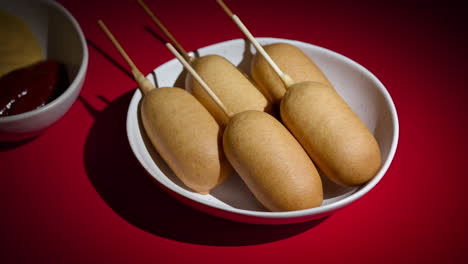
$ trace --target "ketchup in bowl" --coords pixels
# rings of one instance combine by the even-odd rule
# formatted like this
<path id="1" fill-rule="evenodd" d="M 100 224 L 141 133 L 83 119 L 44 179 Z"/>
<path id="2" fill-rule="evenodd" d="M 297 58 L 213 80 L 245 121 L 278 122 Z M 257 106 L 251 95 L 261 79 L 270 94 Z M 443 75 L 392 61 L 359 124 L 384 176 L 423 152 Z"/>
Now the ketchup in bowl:
<path id="1" fill-rule="evenodd" d="M 51 60 L 47 60 L 36 63 L 32 65 L 9 72 L 0 78 L 0 117 L 14 115 L 30 111 L 41 107 L 55 99 L 65 90 L 68 85 L 68 78 L 64 66 L 56 61 Z"/>

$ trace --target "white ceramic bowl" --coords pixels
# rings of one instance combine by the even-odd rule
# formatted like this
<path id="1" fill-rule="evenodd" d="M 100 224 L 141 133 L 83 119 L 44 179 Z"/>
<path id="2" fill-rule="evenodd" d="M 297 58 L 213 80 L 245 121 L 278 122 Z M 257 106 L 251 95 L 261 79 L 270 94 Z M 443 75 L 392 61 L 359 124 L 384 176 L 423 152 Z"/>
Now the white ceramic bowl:
<path id="1" fill-rule="evenodd" d="M 27 0 L 0 0 L 0 9 L 20 17 L 27 23 L 39 42 L 44 52 L 46 59 L 53 59 L 64 63 L 66 68 L 70 85 L 59 97 L 42 107 L 25 113 L 4 117 L 0 117 L 0 141 L 13 141 L 28 138 L 39 134 L 58 120 L 66 113 L 76 99 L 82 87 L 84 81 L 88 63 L 88 51 L 86 41 L 82 31 L 79 25 L 75 19 L 64 7 L 57 3 L 52 1 L 40 0 L 35 1 Z"/>
<path id="2" fill-rule="evenodd" d="M 359 187 L 350 188 L 339 186 L 322 177 L 324 185 L 324 201 L 322 206 L 310 209 L 290 212 L 268 212 L 257 201 L 240 179 L 237 174 L 233 175 L 223 184 L 214 189 L 209 195 L 201 195 L 193 192 L 184 187 L 156 152 L 147 138 L 143 128 L 138 118 L 138 105 L 141 98 L 141 93 L 136 91 L 129 106 L 127 120 L 127 133 L 132 150 L 139 161 L 149 174 L 172 195 L 193 207 L 213 215 L 237 221 L 264 224 L 284 224 L 305 221 L 320 218 L 348 205 L 367 193 L 381 180 L 388 168 L 394 156 L 397 146 L 399 131 L 398 120 L 395 107 L 389 94 L 382 83 L 370 72 L 360 65 L 346 57 L 326 49 L 302 42 L 290 40 L 273 38 L 257 38 L 261 44 L 267 44 L 279 42 L 290 43 L 300 48 L 315 61 L 332 83 L 338 92 L 361 118 L 375 136 L 381 149 L 383 164 L 377 175 L 368 183 Z M 237 39 L 212 45 L 198 50 L 199 55 L 216 54 L 223 56 L 248 73 L 251 56 L 255 53 L 253 48 L 243 39 Z M 174 59 L 158 67 L 148 77 L 154 83 L 154 75 L 157 80 L 156 87 L 173 86 L 178 78 L 182 71 L 182 65 Z"/>

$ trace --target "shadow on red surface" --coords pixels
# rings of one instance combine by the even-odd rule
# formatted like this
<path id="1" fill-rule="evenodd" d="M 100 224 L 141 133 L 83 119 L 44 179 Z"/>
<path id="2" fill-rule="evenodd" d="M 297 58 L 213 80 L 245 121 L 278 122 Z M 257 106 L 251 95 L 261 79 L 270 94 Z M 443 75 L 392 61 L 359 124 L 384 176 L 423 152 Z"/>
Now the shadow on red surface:
<path id="1" fill-rule="evenodd" d="M 6 142 L 0 142 L 0 152 L 5 152 L 9 150 L 11 150 L 29 143 L 30 142 L 41 136 L 42 134 L 30 138 L 16 141 Z"/>
<path id="2" fill-rule="evenodd" d="M 321 223 L 324 219 L 296 224 L 284 225 L 258 225 L 239 223 L 211 216 L 191 208 L 173 198 L 160 188 L 144 170 L 133 155 L 127 139 L 125 126 L 127 109 L 134 92 L 133 90 L 109 103 L 104 110 L 98 111 L 91 106 L 81 96 L 79 99 L 93 116 L 95 121 L 87 137 L 84 154 L 85 168 L 88 176 L 93 185 L 104 201 L 121 217 L 135 226 L 157 236 L 178 241 L 197 244 L 227 246 L 260 244 L 284 239 L 304 232 Z"/>

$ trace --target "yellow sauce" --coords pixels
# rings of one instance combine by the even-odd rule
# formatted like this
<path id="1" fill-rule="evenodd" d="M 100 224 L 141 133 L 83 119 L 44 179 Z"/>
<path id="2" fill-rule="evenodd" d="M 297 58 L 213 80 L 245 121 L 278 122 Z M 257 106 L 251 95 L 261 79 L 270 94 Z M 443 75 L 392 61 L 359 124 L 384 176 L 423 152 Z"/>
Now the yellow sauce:
<path id="1" fill-rule="evenodd" d="M 28 66 L 44 59 L 43 52 L 38 41 L 25 21 L 18 17 L 0 10 L 0 76 L 16 69 Z"/>

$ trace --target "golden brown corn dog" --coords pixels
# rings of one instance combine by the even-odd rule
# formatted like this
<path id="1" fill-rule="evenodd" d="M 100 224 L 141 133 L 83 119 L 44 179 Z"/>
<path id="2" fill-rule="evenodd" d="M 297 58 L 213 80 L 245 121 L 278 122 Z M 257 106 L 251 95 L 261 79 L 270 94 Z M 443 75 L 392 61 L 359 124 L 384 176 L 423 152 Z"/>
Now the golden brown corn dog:
<path id="1" fill-rule="evenodd" d="M 339 184 L 351 186 L 362 184 L 374 177 L 380 167 L 381 161 L 380 149 L 374 137 L 366 126 L 340 96 L 337 92 L 329 87 L 317 82 L 301 82 L 289 87 L 281 102 L 280 109 L 282 120 L 306 150 L 315 163 L 330 179 Z"/>
<path id="2" fill-rule="evenodd" d="M 103 30 L 130 66 L 135 79 L 138 83 L 142 96 L 140 108 L 141 119 L 146 133 L 154 147 L 175 174 L 186 186 L 199 193 L 206 194 L 216 186 L 224 181 L 232 172 L 232 168 L 224 156 L 221 139 L 222 131 L 219 125 L 206 109 L 187 91 L 177 88 L 155 88 L 147 78 L 145 78 L 103 22 L 99 20 L 99 24 Z"/>
<path id="3" fill-rule="evenodd" d="M 186 186 L 199 193 L 206 194 L 212 189 L 225 180 L 232 170 L 223 153 L 221 142 L 222 131 L 219 125 L 204 107 L 188 92 L 179 88 L 157 88 L 145 94 L 141 102 L 141 117 L 146 133 L 157 151 L 176 175 Z"/>
<path id="4" fill-rule="evenodd" d="M 322 83 L 331 87 L 332 85 L 316 64 L 300 49 L 290 44 L 284 43 L 277 43 L 263 46 L 263 47 L 268 54 L 283 72 L 290 76 L 295 82 L 312 81 Z M 259 53 L 256 53 L 252 59 L 251 68 L 251 76 L 261 90 L 273 104 L 278 104 L 286 91 L 287 88 L 268 63 Z"/>
<path id="5" fill-rule="evenodd" d="M 300 144 L 282 124 L 269 114 L 257 111 L 246 111 L 233 116 L 225 129 L 223 137 L 223 145 L 225 153 L 229 161 L 258 200 L 267 208 L 272 211 L 288 211 L 305 209 L 320 206 L 323 199 L 323 193 L 321 179 L 314 165 Z"/>
<path id="6" fill-rule="evenodd" d="M 227 109 L 233 113 L 239 113 L 248 110 L 256 110 L 271 113 L 271 104 L 266 98 L 248 78 L 236 67 L 230 62 L 221 56 L 215 55 L 208 55 L 192 59 L 191 65 L 204 80 L 225 105 Z M 226 116 L 222 113 L 206 92 L 194 78 L 191 74 L 187 74 L 186 81 L 186 89 L 192 93 L 208 110 L 221 124 L 227 124 Z"/>

